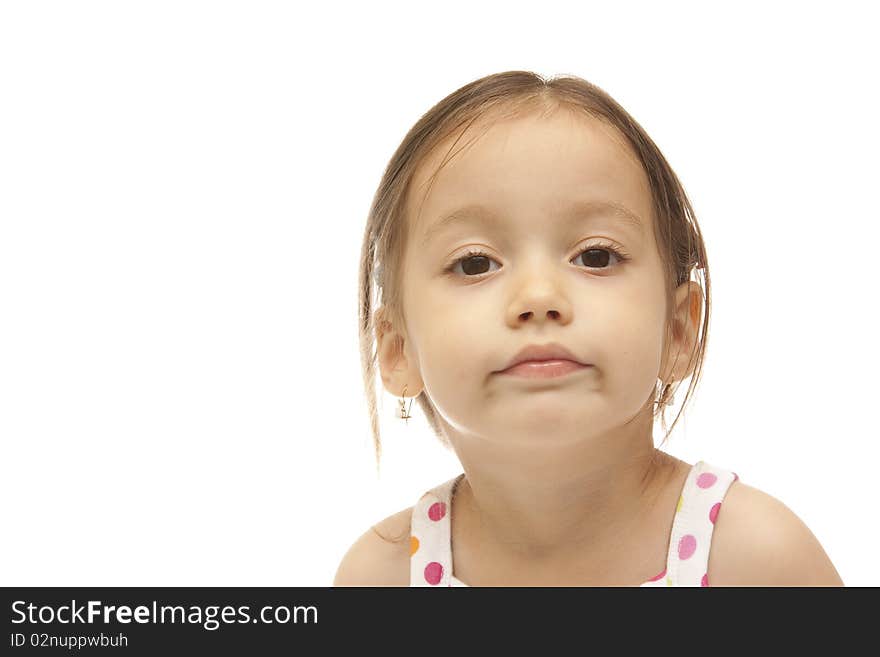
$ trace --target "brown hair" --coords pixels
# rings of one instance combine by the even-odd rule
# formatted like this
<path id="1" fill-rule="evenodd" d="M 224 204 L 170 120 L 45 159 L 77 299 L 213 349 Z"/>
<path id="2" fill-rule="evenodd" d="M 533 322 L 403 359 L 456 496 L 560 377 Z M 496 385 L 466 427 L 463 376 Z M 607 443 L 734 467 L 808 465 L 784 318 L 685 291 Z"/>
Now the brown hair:
<path id="1" fill-rule="evenodd" d="M 378 469 L 382 457 L 375 387 L 377 332 L 382 321 L 389 321 L 396 327 L 406 327 L 402 304 L 401 265 L 409 228 L 406 209 L 412 179 L 420 163 L 437 145 L 463 127 L 467 130 L 474 122 L 492 113 L 504 118 L 520 117 L 539 110 L 549 114 L 561 106 L 600 120 L 618 130 L 643 166 L 650 184 L 654 216 L 654 232 L 663 264 L 667 299 L 667 337 L 671 328 L 674 292 L 677 287 L 690 279 L 692 270 L 702 270 L 704 295 L 701 332 L 690 355 L 690 364 L 694 369 L 685 399 L 671 427 L 666 428 L 665 402 L 678 386 L 654 387 L 654 417 L 661 416 L 667 439 L 697 384 L 705 355 L 710 305 L 710 281 L 703 240 L 690 203 L 674 171 L 642 127 L 605 91 L 581 78 L 568 76 L 546 79 L 530 71 L 508 71 L 487 76 L 470 83 L 453 92 L 425 113 L 406 135 L 388 163 L 372 203 L 364 235 L 359 272 L 359 331 L 362 366 Z M 434 432 L 444 445 L 451 447 L 427 391 L 416 398 Z M 381 319 L 374 317 L 374 288 L 386 315 Z M 445 159 L 430 180 L 434 178 L 445 163 Z"/>

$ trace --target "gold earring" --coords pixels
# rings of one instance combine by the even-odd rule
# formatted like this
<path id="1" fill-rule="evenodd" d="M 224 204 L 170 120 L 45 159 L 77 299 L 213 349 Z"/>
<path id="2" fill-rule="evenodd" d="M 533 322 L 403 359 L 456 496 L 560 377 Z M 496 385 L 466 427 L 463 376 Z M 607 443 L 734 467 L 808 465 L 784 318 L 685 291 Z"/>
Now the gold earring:
<path id="1" fill-rule="evenodd" d="M 405 397 L 407 389 L 406 383 L 401 397 L 398 401 L 399 406 L 398 413 L 398 418 L 406 420 L 408 426 L 408 420 L 411 416 L 409 413 L 412 404 L 412 400 L 410 398 L 409 409 L 407 409 L 404 397 Z"/>

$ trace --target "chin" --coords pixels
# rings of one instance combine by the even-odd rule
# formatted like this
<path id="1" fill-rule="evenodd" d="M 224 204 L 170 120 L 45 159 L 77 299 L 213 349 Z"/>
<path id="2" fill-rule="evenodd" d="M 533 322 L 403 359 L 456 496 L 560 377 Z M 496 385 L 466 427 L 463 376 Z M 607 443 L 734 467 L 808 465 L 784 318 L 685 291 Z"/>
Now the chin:
<path id="1" fill-rule="evenodd" d="M 569 405 L 563 409 L 544 409 L 537 412 L 524 407 L 521 413 L 509 413 L 505 422 L 501 426 L 509 426 L 505 433 L 519 440 L 539 441 L 547 441 L 556 436 L 565 439 L 575 436 L 581 436 L 595 424 L 596 418 L 580 409 L 573 411 Z"/>

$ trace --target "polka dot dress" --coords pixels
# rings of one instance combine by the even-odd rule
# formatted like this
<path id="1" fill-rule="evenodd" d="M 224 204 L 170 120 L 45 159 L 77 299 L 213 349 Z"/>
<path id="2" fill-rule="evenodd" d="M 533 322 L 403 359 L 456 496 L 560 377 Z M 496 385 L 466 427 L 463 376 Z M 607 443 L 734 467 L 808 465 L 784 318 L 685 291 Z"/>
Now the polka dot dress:
<path id="1" fill-rule="evenodd" d="M 640 585 L 644 587 L 687 586 L 709 586 L 707 567 L 714 526 L 727 491 L 732 483 L 738 479 L 736 474 L 701 461 L 692 466 L 679 497 L 672 526 L 665 570 Z M 454 488 L 464 476 L 464 473 L 424 493 L 413 508 L 410 542 L 410 585 L 432 587 L 469 586 L 454 576 L 451 546 L 451 501 Z"/>

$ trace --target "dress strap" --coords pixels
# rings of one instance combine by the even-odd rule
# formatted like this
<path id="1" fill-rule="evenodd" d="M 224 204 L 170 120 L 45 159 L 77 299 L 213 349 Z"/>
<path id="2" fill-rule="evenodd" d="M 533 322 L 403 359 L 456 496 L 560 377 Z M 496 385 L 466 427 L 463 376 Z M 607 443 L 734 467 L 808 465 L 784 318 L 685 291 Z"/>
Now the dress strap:
<path id="1" fill-rule="evenodd" d="M 712 537 L 716 520 L 724 498 L 731 484 L 739 478 L 735 473 L 699 460 L 691 469 L 683 487 L 677 505 L 670 536 L 665 582 L 669 586 L 709 586 L 707 571 Z"/>
<path id="2" fill-rule="evenodd" d="M 452 565 L 451 542 L 451 503 L 453 487 L 465 475 L 462 473 L 423 494 L 413 508 L 410 535 L 410 586 L 451 586 Z"/>

